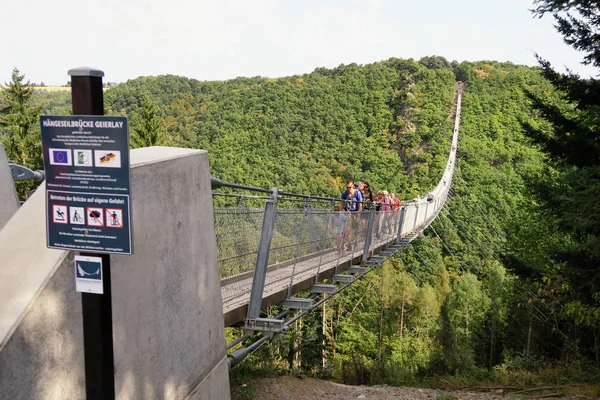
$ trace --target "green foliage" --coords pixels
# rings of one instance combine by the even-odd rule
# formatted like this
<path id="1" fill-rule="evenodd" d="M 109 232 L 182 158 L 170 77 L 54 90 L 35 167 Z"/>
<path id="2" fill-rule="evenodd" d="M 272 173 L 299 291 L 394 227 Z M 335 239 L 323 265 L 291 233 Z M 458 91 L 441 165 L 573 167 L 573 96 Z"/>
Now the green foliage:
<path id="1" fill-rule="evenodd" d="M 549 62 L 538 57 L 544 76 L 554 85 L 549 94 L 538 87 L 529 88 L 528 93 L 537 110 L 545 119 L 539 123 L 524 122 L 532 136 L 553 158 L 544 176 L 532 183 L 541 201 L 547 202 L 548 211 L 562 236 L 567 239 L 563 245 L 556 248 L 551 254 L 553 260 L 559 263 L 551 278 L 545 277 L 546 289 L 567 304 L 560 316 L 566 320 L 571 320 L 580 330 L 582 338 L 571 339 L 571 352 L 579 346 L 593 349 L 596 365 L 600 366 L 600 269 L 600 208 L 597 201 L 600 191 L 600 81 L 594 78 L 582 79 L 573 73 L 561 74 L 553 70 Z M 600 49 L 598 41 L 598 31 L 600 24 L 598 18 L 599 6 L 596 2 L 580 1 L 536 0 L 535 14 L 540 17 L 549 12 L 555 19 L 558 32 L 562 34 L 565 42 L 585 54 L 584 63 L 600 68 Z"/>
<path id="2" fill-rule="evenodd" d="M 457 167 L 451 201 L 429 229 L 396 258 L 293 325 L 289 331 L 250 356 L 240 368 L 264 372 L 291 370 L 303 374 L 329 376 L 343 382 L 356 384 L 399 383 L 430 375 L 447 374 L 474 379 L 493 379 L 525 369 L 536 370 L 542 362 L 568 367 L 588 362 L 600 363 L 600 321 L 598 287 L 597 203 L 599 179 L 596 162 L 587 157 L 570 166 L 557 161 L 577 160 L 576 153 L 595 136 L 563 142 L 573 135 L 556 130 L 562 120 L 577 128 L 598 126 L 591 98 L 582 97 L 591 108 L 583 109 L 563 96 L 565 88 L 554 89 L 548 74 L 538 69 L 491 61 L 456 63 L 434 56 L 419 61 L 395 59 L 362 66 L 351 64 L 280 79 L 240 78 L 223 82 L 203 82 L 178 76 L 141 77 L 106 91 L 108 113 L 130 115 L 137 137 L 153 137 L 159 126 L 170 145 L 208 149 L 212 175 L 230 182 L 263 187 L 279 187 L 287 191 L 338 196 L 346 178 L 369 181 L 374 189 L 395 190 L 403 200 L 429 192 L 437 183 L 446 162 L 453 122 L 452 105 L 456 80 L 466 81 Z M 552 120 L 539 106 L 544 104 L 566 116 Z M 557 151 L 546 154 L 540 144 L 556 143 Z M 240 226 L 250 230 L 252 220 Z M 280 312 L 275 306 L 266 316 Z M 585 154 L 596 154 L 591 145 Z"/>
<path id="3" fill-rule="evenodd" d="M 600 343 L 599 335 L 582 336 L 577 330 L 598 325 L 596 309 L 575 301 L 573 287 L 564 275 L 564 265 L 553 256 L 571 245 L 573 238 L 565 238 L 559 228 L 566 223 L 549 210 L 549 201 L 540 198 L 531 185 L 542 180 L 566 201 L 573 180 L 563 180 L 536 143 L 529 140 L 526 123 L 551 131 L 528 95 L 529 90 L 552 93 L 552 87 L 539 70 L 507 63 L 488 62 L 447 64 L 434 57 L 417 63 L 389 60 L 406 68 L 407 74 L 389 103 L 394 118 L 391 130 L 397 136 L 387 144 L 399 158 L 399 175 L 405 194 L 425 193 L 437 179 L 434 151 L 436 133 L 428 130 L 436 112 L 445 108 L 440 104 L 430 113 L 413 88 L 436 80 L 440 73 L 452 73 L 468 82 L 463 104 L 458 166 L 454 182 L 452 200 L 425 235 L 412 242 L 411 247 L 367 279 L 354 283 L 353 289 L 336 296 L 302 328 L 308 345 L 302 346 L 303 337 L 296 334 L 285 342 L 288 350 L 276 352 L 284 361 L 292 353 L 297 361 L 287 365 L 296 369 L 305 362 L 312 374 L 328 374 L 345 383 L 362 384 L 410 382 L 416 378 L 434 374 L 454 374 L 470 381 L 501 379 L 524 371 L 528 373 L 553 360 L 567 364 L 581 358 L 594 359 L 593 342 Z M 575 205 L 570 212 L 583 208 L 589 210 L 591 219 L 578 222 L 581 229 L 594 224 L 593 202 L 596 196 L 590 193 L 582 198 L 568 198 Z M 442 169 L 448 143 L 441 141 L 437 151 Z M 316 70 L 321 76 L 334 77 L 339 70 Z M 578 185 L 591 187 L 595 176 L 591 174 Z M 349 165 L 343 172 L 355 177 L 357 165 Z M 353 153 L 354 159 L 365 165 L 364 157 Z M 359 139 L 363 145 L 373 139 L 372 135 Z M 451 121 L 444 121 L 442 128 L 451 131 Z M 325 360 L 325 369 L 320 369 L 319 353 Z M 254 133 L 243 137 L 251 141 Z"/>
<path id="4" fill-rule="evenodd" d="M 597 17 L 600 13 L 600 6 L 597 2 L 586 0 L 567 1 L 563 0 L 535 0 L 534 3 L 537 7 L 534 14 L 540 18 L 547 13 L 551 13 L 555 17 L 557 31 L 564 37 L 564 42 L 570 45 L 577 50 L 587 53 L 584 59 L 584 64 L 590 64 L 596 67 L 600 67 L 600 44 L 598 41 L 598 29 L 600 22 Z"/>
<path id="5" fill-rule="evenodd" d="M 371 181 L 374 188 L 393 190 L 405 197 L 417 195 L 419 185 L 434 187 L 438 180 L 429 175 L 439 176 L 444 165 L 449 137 L 449 114 L 453 96 L 454 77 L 449 69 L 430 69 L 412 60 L 392 60 L 361 66 L 353 64 L 329 70 L 320 68 L 309 74 L 277 79 L 259 78 L 240 78 L 223 82 L 202 82 L 177 76 L 143 77 L 120 85 L 105 92 L 106 108 L 111 113 L 130 115 L 138 112 L 145 94 L 158 105 L 157 116 L 164 120 L 166 135 L 173 145 L 207 149 L 209 153 L 212 174 L 226 181 L 261 187 L 277 186 L 288 191 L 338 196 L 346 178 Z"/>
<path id="6" fill-rule="evenodd" d="M 33 87 L 29 82 L 25 83 L 24 77 L 17 68 L 13 68 L 12 79 L 0 93 L 2 97 L 0 104 L 0 140 L 3 144 L 8 158 L 13 162 L 35 170 L 43 168 L 40 133 L 39 132 L 39 117 L 41 113 L 41 107 L 33 105 L 32 99 L 33 95 Z M 27 192 L 36 186 L 33 182 L 19 182 L 16 186 L 20 198 L 25 199 Z"/>
<path id="7" fill-rule="evenodd" d="M 542 369 L 543 365 L 543 358 L 538 355 L 528 355 L 507 350 L 503 356 L 504 360 L 503 364 L 498 366 L 496 369 L 499 370 L 520 370 L 532 372 L 538 372 Z"/>
<path id="8" fill-rule="evenodd" d="M 141 108 L 136 111 L 131 122 L 131 132 L 130 147 L 135 148 L 139 147 L 162 146 L 167 144 L 166 138 L 163 132 L 163 120 L 157 115 L 158 109 L 155 103 L 149 96 L 145 95 L 142 98 Z"/>

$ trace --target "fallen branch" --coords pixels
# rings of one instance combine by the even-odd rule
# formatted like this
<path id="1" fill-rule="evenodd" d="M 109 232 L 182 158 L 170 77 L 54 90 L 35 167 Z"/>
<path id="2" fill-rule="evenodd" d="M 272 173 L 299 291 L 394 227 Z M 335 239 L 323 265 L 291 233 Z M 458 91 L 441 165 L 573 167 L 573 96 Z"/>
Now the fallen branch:
<path id="1" fill-rule="evenodd" d="M 518 387 L 503 386 L 487 387 L 479 386 L 477 387 L 469 387 L 469 390 L 483 391 L 492 390 L 499 390 L 514 391 L 518 391 L 522 389 Z"/>
<path id="2" fill-rule="evenodd" d="M 554 393 L 529 397 L 529 399 L 538 399 L 554 397 L 559 397 L 563 396 L 563 393 L 557 392 L 558 393 Z"/>
<path id="3" fill-rule="evenodd" d="M 550 386 L 542 386 L 544 387 L 540 387 L 524 389 L 515 392 L 515 394 L 522 393 L 532 392 L 536 391 L 545 390 L 552 390 L 556 389 L 556 387 Z"/>
<path id="4" fill-rule="evenodd" d="M 440 379 L 440 382 L 452 386 L 454 386 L 454 388 L 450 389 L 444 388 L 442 389 L 449 390 L 461 390 L 468 389 L 471 387 L 469 386 L 460 386 L 451 382 L 447 381 L 443 379 Z"/>

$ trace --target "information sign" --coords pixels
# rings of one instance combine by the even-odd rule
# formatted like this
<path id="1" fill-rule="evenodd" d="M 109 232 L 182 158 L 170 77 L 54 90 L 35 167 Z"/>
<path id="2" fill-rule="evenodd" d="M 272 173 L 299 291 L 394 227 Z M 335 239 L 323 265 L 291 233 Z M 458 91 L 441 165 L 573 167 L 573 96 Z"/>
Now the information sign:
<path id="1" fill-rule="evenodd" d="M 130 200 L 130 172 L 128 126 L 126 117 L 89 116 L 44 116 L 40 117 L 46 180 L 47 246 L 50 248 L 100 253 L 132 254 L 131 237 Z"/>
<path id="2" fill-rule="evenodd" d="M 86 293 L 103 294 L 102 257 L 78 256 L 74 256 L 75 267 L 76 287 L 76 291 Z"/>

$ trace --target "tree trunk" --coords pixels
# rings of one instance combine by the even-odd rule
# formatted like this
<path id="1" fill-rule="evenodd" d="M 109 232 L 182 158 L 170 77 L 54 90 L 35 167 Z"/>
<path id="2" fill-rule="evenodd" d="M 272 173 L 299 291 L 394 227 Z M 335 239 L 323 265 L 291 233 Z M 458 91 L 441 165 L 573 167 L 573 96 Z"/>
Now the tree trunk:
<path id="1" fill-rule="evenodd" d="M 529 356 L 530 350 L 531 331 L 532 331 L 531 317 L 529 317 L 528 335 L 527 339 L 526 356 Z"/>
<path id="2" fill-rule="evenodd" d="M 301 319 L 297 319 L 295 323 L 296 327 L 295 328 L 295 333 L 293 343 L 294 341 L 294 368 L 299 368 L 300 366 L 300 351 L 301 329 Z"/>
<path id="3" fill-rule="evenodd" d="M 399 331 L 400 340 L 402 340 L 403 336 L 403 322 L 405 307 L 405 300 L 406 292 L 405 294 L 405 289 L 403 286 L 402 299 L 401 309 L 400 328 L 400 333 Z"/>
<path id="4" fill-rule="evenodd" d="M 594 349 L 596 364 L 596 368 L 600 367 L 600 359 L 599 348 L 600 342 L 599 344 L 600 334 L 600 329 L 598 329 L 594 331 Z"/>
<path id="5" fill-rule="evenodd" d="M 493 363 L 494 348 L 495 334 L 495 328 L 496 322 L 495 318 L 492 319 L 491 336 L 490 348 L 489 367 L 489 371 L 492 371 Z"/>
<path id="6" fill-rule="evenodd" d="M 323 302 L 322 309 L 322 334 L 323 338 L 322 345 L 323 345 L 322 350 L 322 366 L 323 370 L 325 368 L 326 360 L 326 311 L 326 307 L 325 309 L 326 302 Z M 327 296 L 327 294 L 324 295 Z"/>
<path id="7" fill-rule="evenodd" d="M 469 304 L 467 300 L 466 305 L 466 331 L 467 337 L 469 334 Z"/>
<path id="8" fill-rule="evenodd" d="M 383 270 L 382 271 L 382 277 L 381 298 L 380 314 L 379 323 L 379 346 L 378 357 L 379 363 L 381 363 L 382 355 L 382 344 L 383 334 L 382 329 L 383 325 L 384 303 L 384 284 L 385 282 Z"/>

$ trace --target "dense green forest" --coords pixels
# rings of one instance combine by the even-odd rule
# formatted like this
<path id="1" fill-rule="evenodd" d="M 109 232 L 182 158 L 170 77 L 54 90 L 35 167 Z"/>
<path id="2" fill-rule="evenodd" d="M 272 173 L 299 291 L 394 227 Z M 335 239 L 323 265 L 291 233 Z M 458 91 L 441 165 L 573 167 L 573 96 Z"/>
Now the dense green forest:
<path id="1" fill-rule="evenodd" d="M 226 181 L 262 187 L 280 187 L 293 192 L 337 195 L 345 179 L 367 180 L 376 186 L 397 190 L 406 197 L 417 195 L 421 187 L 431 186 L 445 162 L 450 124 L 448 118 L 454 95 L 454 76 L 450 68 L 430 68 L 412 60 L 392 59 L 388 61 L 364 66 L 349 65 L 330 70 L 321 68 L 309 74 L 278 79 L 258 78 L 240 78 L 224 82 L 203 82 L 176 76 L 142 77 L 107 91 L 106 102 L 109 113 L 131 115 L 141 108 L 144 96 L 156 104 L 170 145 L 205 149 L 209 151 L 212 175 Z"/>
<path id="2" fill-rule="evenodd" d="M 404 383 L 439 375 L 462 376 L 466 379 L 531 382 L 543 374 L 554 383 L 597 381 L 600 365 L 600 279 L 598 247 L 598 143 L 597 82 L 554 73 L 547 63 L 538 68 L 491 61 L 457 63 L 435 56 L 418 60 L 392 59 L 367 65 L 350 64 L 285 78 L 241 78 L 220 82 L 205 82 L 178 76 L 141 77 L 105 91 L 106 113 L 130 117 L 133 146 L 164 145 L 208 149 L 212 175 L 229 182 L 318 195 L 338 196 L 346 179 L 368 180 L 374 189 L 394 190 L 403 200 L 429 192 L 440 178 L 450 145 L 456 82 L 465 82 L 457 168 L 451 200 L 430 228 L 404 251 L 375 272 L 300 321 L 288 333 L 262 347 L 238 368 L 246 371 L 293 370 L 355 384 Z M 0 94 L 0 136 L 13 159 L 39 169 L 36 128 L 31 117 L 37 113 L 69 114 L 69 94 L 30 91 L 18 71 L 13 74 L 12 89 Z M 19 121 L 30 121 L 24 130 Z"/>

